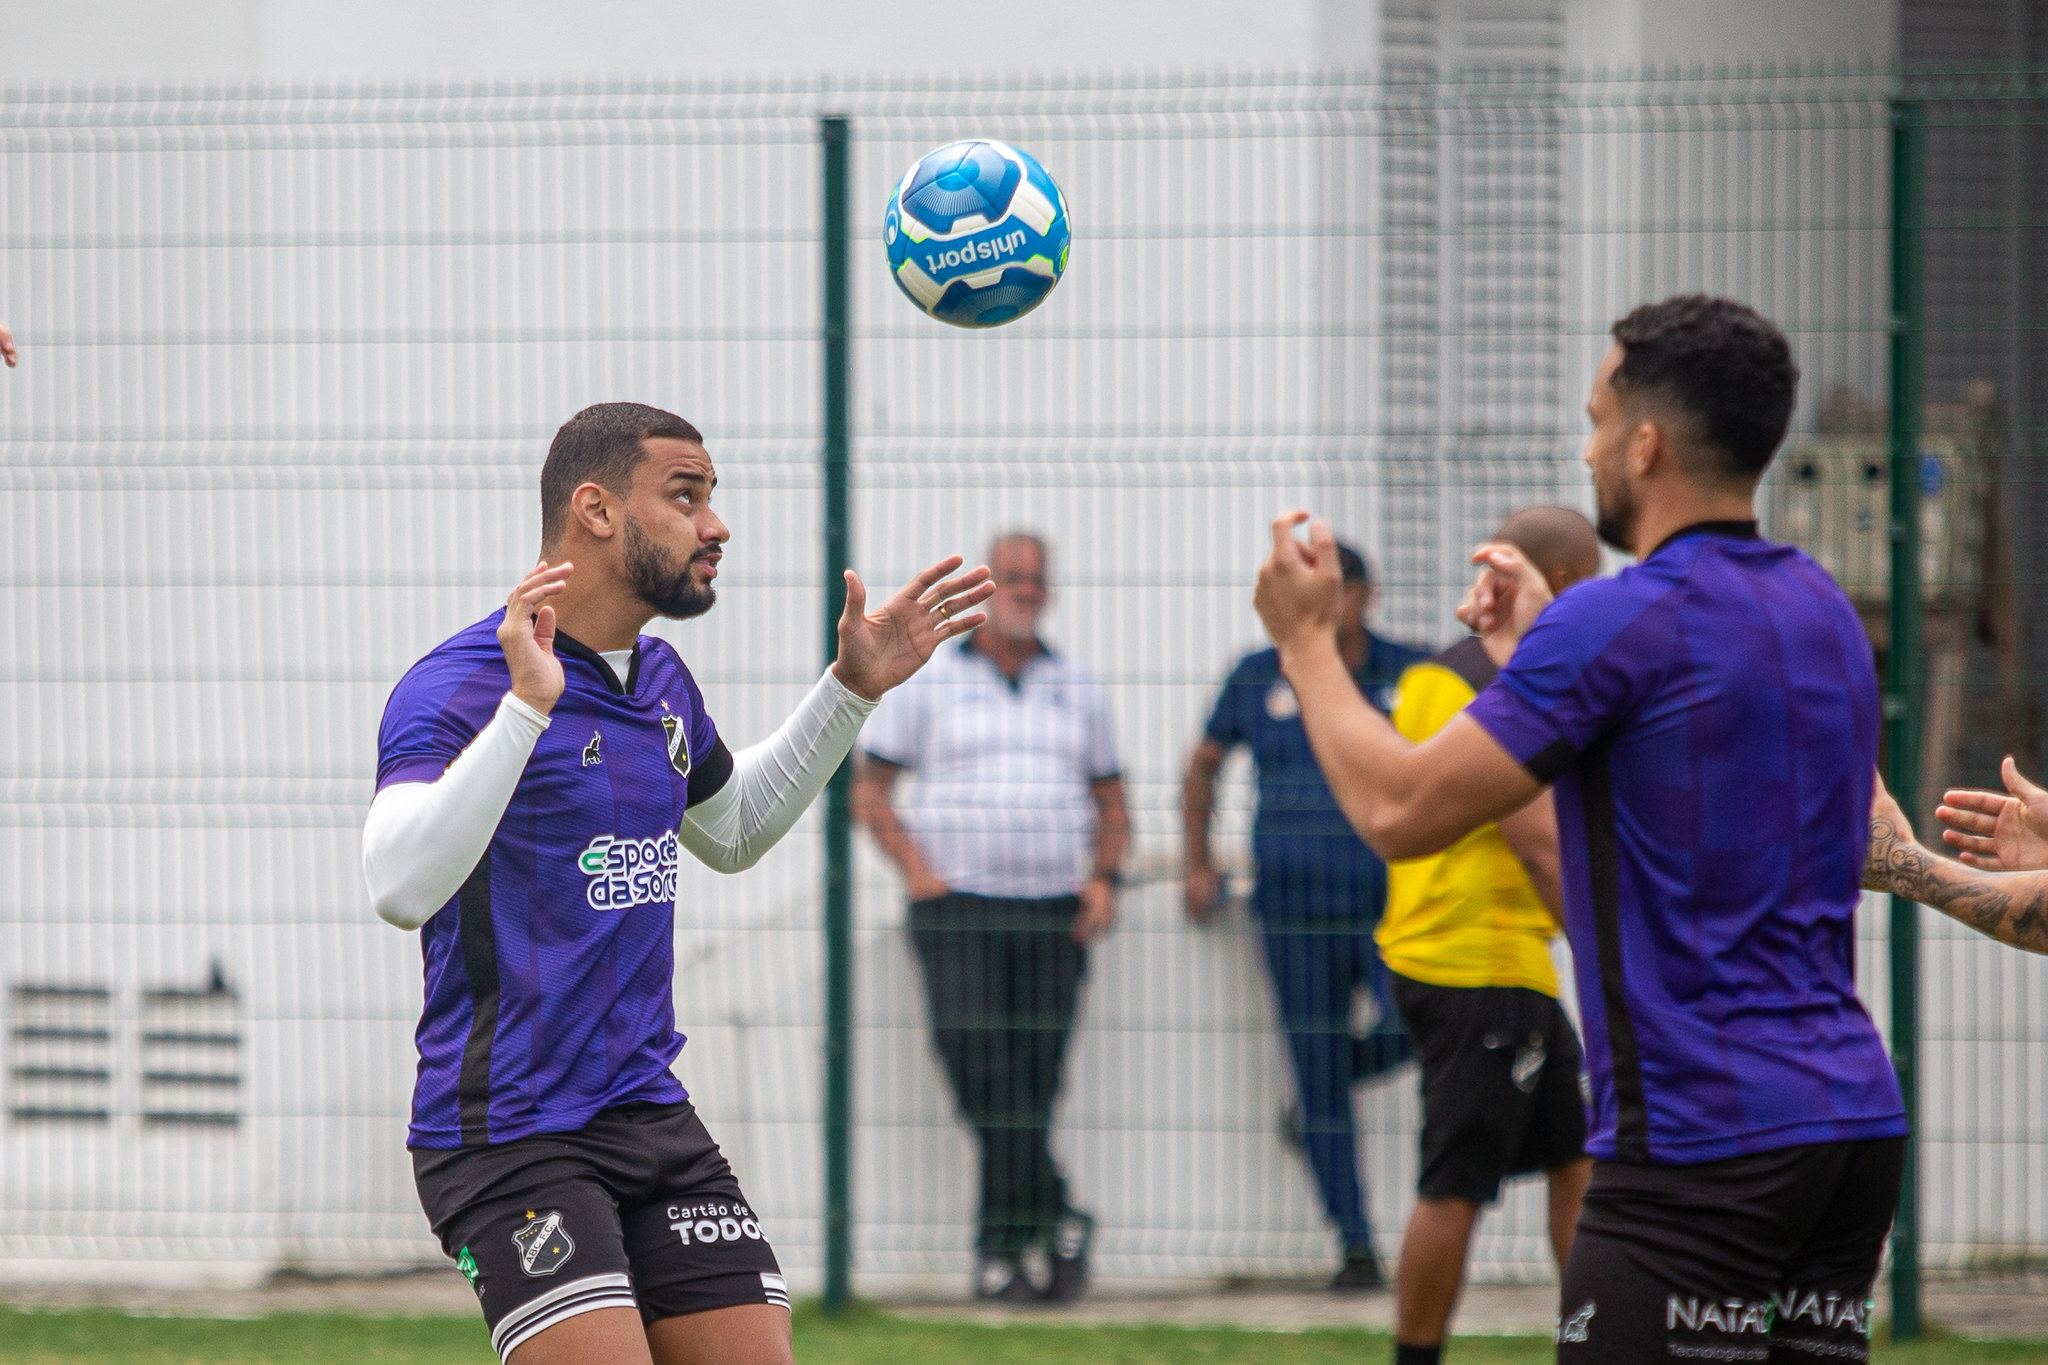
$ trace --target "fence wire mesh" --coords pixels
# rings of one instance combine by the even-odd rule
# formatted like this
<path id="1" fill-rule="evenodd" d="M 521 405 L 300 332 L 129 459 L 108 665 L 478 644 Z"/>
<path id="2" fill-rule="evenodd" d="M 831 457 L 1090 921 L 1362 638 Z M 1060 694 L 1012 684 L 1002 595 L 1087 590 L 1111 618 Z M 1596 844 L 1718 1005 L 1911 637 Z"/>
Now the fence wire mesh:
<path id="1" fill-rule="evenodd" d="M 2018 751 L 2041 767 L 2048 575 L 2028 537 L 2048 510 L 2048 132 L 2041 72 L 1916 78 L 1842 72 L 1592 75 L 1545 65 L 1420 75 L 889 83 L 0 92 L 0 303 L 26 354 L 0 393 L 0 616 L 18 647 L 1 669 L 0 970 L 7 977 L 0 1260 L 24 1277 L 221 1277 L 437 1263 L 402 1151 L 419 949 L 371 917 L 356 861 L 383 699 L 414 658 L 495 605 L 537 545 L 536 472 L 553 428 L 586 403 L 628 397 L 682 412 L 706 431 L 733 540 L 718 611 L 661 633 L 680 646 L 732 741 L 766 735 L 820 669 L 820 113 L 851 119 L 858 239 L 854 281 L 853 556 L 871 585 L 1025 527 L 1052 547 L 1049 639 L 1107 686 L 1135 832 L 1119 924 L 1088 962 L 1052 1139 L 1077 1201 L 1098 1219 L 1097 1274 L 1130 1282 L 1327 1273 L 1337 1248 L 1306 1166 L 1283 1132 L 1294 1085 L 1246 892 L 1253 794 L 1240 758 L 1225 770 L 1214 835 L 1236 899 L 1201 926 L 1183 913 L 1182 775 L 1227 668 L 1262 641 L 1247 589 L 1273 511 L 1308 504 L 1368 552 L 1380 581 L 1375 630 L 1423 649 L 1450 643 L 1468 548 L 1522 504 L 1589 506 L 1579 411 L 1612 321 L 1637 303 L 1696 288 L 1744 298 L 1787 329 L 1803 373 L 1797 417 L 1766 497 L 1771 531 L 1811 547 L 1851 590 L 1884 648 L 1890 123 L 1903 96 L 1928 120 L 1925 509 L 1926 798 Z M 725 880 L 686 863 L 678 887 L 676 1005 L 690 1044 L 678 1066 L 800 1285 L 822 1265 L 820 847 L 814 814 L 756 870 Z M 1922 1234 L 1929 1265 L 2027 1264 L 2048 1250 L 2048 1043 L 2041 963 L 1924 917 Z M 964 1285 L 973 1243 L 976 1156 L 936 1062 L 899 880 L 864 838 L 856 874 L 855 1272 L 867 1292 Z M 1070 277 L 1031 319 L 984 335 L 941 328 L 898 298 L 880 260 L 881 203 L 917 154 L 969 134 L 1027 147 L 1062 183 L 1077 227 Z M 1360 1087 L 1357 1149 L 1380 1253 L 1391 1256 L 1416 1175 L 1414 1069 Z M 1522 1182 L 1483 1223 L 1473 1274 L 1498 1281 L 1550 1274 L 1541 1188 Z M 1888 1019 L 1882 907 L 1866 907 L 1860 968 L 1873 1014 Z"/>

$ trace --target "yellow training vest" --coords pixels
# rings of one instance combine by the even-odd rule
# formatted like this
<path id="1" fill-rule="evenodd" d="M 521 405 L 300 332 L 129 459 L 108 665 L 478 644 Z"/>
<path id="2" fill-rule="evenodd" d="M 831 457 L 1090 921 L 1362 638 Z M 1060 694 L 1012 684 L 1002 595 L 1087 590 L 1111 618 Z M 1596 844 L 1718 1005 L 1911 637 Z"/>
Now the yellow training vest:
<path id="1" fill-rule="evenodd" d="M 1487 823 L 1438 854 L 1389 863 L 1389 895 L 1375 938 L 1390 970 L 1414 980 L 1445 987 L 1524 987 L 1555 997 L 1558 991 L 1547 942 L 1561 930 L 1527 873 L 1496 825 Z M 1404 672 L 1392 720 L 1401 735 L 1418 744 L 1436 734 L 1490 683 L 1496 670 L 1476 637 Z"/>

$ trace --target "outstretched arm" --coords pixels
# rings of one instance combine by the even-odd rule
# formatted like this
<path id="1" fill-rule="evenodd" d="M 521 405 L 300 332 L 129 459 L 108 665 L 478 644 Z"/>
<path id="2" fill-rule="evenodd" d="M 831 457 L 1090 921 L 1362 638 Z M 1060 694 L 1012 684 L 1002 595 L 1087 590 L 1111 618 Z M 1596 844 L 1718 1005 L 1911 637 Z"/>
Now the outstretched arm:
<path id="1" fill-rule="evenodd" d="M 716 794 L 689 809 L 678 829 L 679 841 L 702 863 L 724 873 L 751 868 L 797 821 L 843 762 L 880 696 L 916 673 L 940 642 L 975 628 L 986 616 L 969 610 L 993 593 L 985 566 L 943 582 L 963 561 L 956 555 L 926 569 L 872 613 L 866 610 L 866 591 L 855 573 L 847 571 L 847 600 L 838 628 L 839 658 L 776 734 L 735 754 L 733 775 Z"/>
<path id="2" fill-rule="evenodd" d="M 1442 850 L 1474 828 L 1506 816 L 1532 801 L 1541 788 L 1536 779 L 1478 724 L 1462 713 L 1424 743 L 1411 745 L 1360 693 L 1338 651 L 1336 633 L 1341 595 L 1341 575 L 1334 538 L 1322 522 L 1315 523 L 1307 546 L 1293 536 L 1308 514 L 1297 511 L 1273 522 L 1274 552 L 1260 572 L 1254 602 L 1280 654 L 1282 670 L 1299 701 L 1304 728 L 1331 791 L 1360 837 L 1387 859 L 1413 858 Z"/>
<path id="3" fill-rule="evenodd" d="M 1930 906 L 1996 940 L 2031 952 L 2048 954 L 2048 871 L 1992 872 L 1969 867 L 1937 855 L 1917 842 L 1907 819 L 1880 779 L 1875 786 L 1870 827 L 1870 844 L 1862 880 L 1865 889 L 1891 892 Z"/>

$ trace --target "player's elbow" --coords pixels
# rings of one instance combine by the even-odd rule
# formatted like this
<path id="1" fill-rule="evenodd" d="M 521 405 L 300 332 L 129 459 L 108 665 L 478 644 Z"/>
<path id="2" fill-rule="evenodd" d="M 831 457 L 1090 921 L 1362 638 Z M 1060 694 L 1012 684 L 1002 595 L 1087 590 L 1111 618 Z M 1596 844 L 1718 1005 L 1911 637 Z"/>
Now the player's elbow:
<path id="1" fill-rule="evenodd" d="M 721 875 L 731 875 L 751 869 L 757 864 L 765 850 L 750 846 L 749 842 L 744 840 L 734 843 L 699 839 L 687 841 L 686 846 L 700 864 Z"/>
<path id="2" fill-rule="evenodd" d="M 1455 840 L 1436 828 L 1403 801 L 1380 802 L 1352 818 L 1361 838 L 1385 860 L 1396 861 L 1426 856 L 1439 852 Z"/>
<path id="3" fill-rule="evenodd" d="M 410 931 L 419 929 L 431 914 L 431 908 L 422 909 L 414 899 L 391 889 L 380 893 L 372 887 L 372 907 L 378 918 L 398 929 Z"/>

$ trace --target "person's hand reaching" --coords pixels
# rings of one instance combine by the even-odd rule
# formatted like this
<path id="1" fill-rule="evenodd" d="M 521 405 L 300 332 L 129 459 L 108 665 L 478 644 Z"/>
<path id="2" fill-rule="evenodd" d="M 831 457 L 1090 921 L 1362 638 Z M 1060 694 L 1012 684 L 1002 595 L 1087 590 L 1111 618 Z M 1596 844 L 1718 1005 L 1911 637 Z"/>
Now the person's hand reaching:
<path id="1" fill-rule="evenodd" d="M 2013 758 L 2008 755 L 2000 768 L 2007 793 L 1967 789 L 1950 789 L 1935 816 L 1950 828 L 1942 830 L 1942 840 L 1957 850 L 1960 860 L 1972 867 L 1997 871 L 2048 870 L 2048 790 L 2022 776 Z"/>

